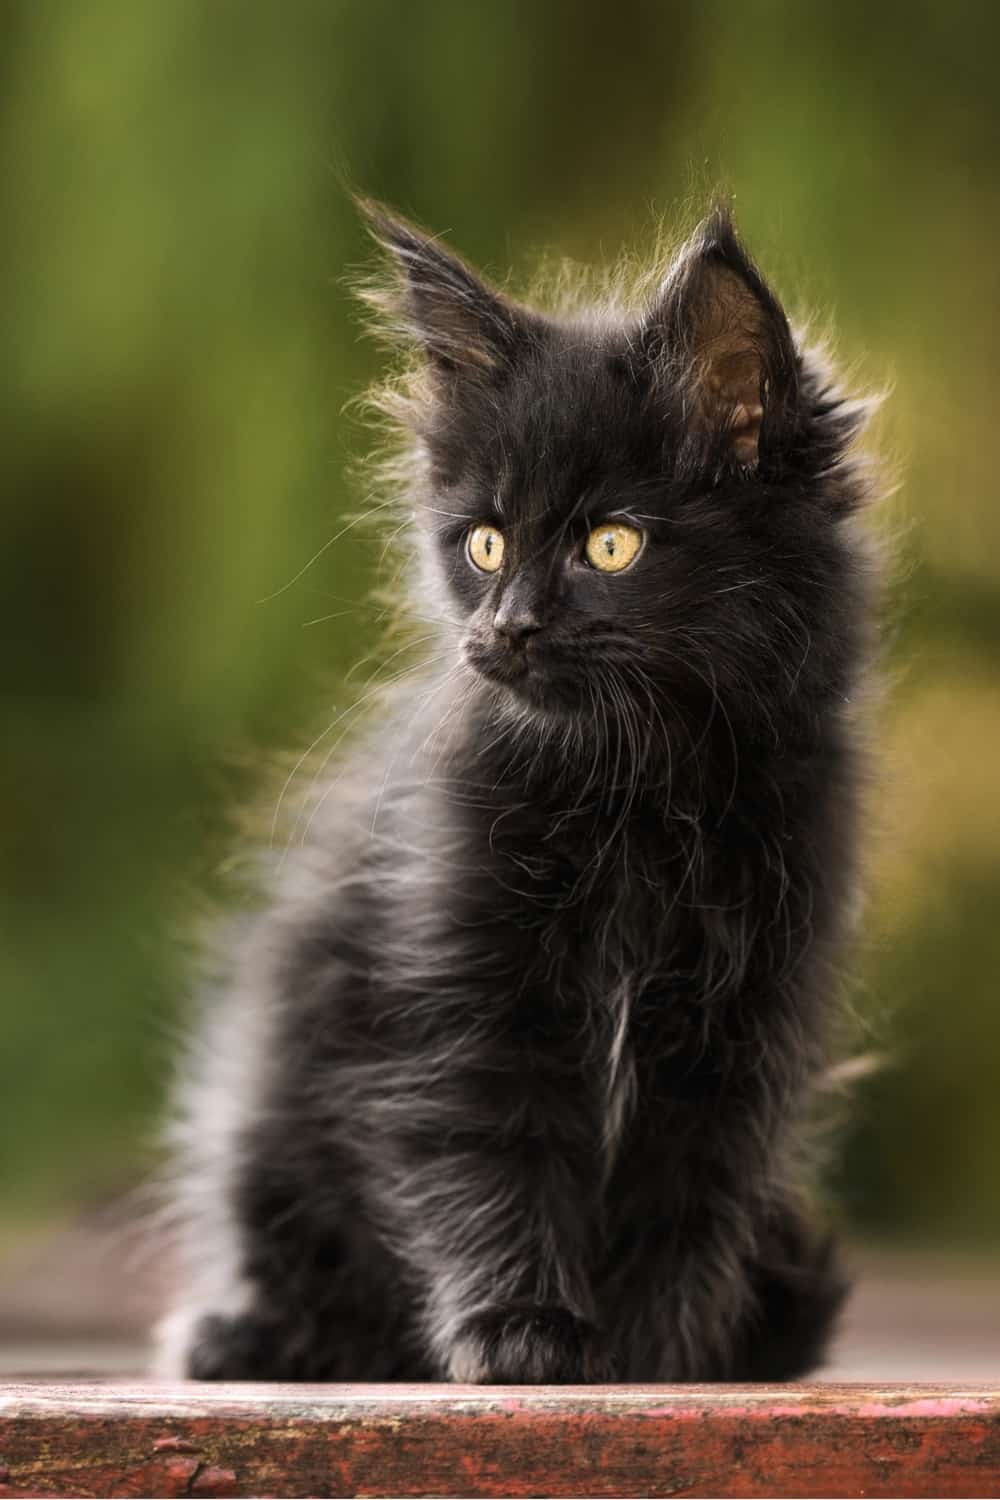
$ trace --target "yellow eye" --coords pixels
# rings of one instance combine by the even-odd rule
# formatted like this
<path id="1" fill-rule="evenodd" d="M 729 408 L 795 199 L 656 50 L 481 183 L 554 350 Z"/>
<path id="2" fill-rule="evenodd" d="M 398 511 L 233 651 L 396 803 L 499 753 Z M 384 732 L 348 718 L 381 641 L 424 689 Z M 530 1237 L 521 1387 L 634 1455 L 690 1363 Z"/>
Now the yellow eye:
<path id="1" fill-rule="evenodd" d="M 472 528 L 468 534 L 467 545 L 468 554 L 474 565 L 482 571 L 492 573 L 500 568 L 504 553 L 504 541 L 502 533 L 496 528 L 488 525 L 479 525 Z"/>
<path id="2" fill-rule="evenodd" d="M 642 547 L 643 535 L 639 529 L 623 523 L 613 522 L 596 527 L 589 535 L 585 549 L 587 559 L 594 568 L 607 573 L 616 573 L 626 569 L 634 560 Z"/>

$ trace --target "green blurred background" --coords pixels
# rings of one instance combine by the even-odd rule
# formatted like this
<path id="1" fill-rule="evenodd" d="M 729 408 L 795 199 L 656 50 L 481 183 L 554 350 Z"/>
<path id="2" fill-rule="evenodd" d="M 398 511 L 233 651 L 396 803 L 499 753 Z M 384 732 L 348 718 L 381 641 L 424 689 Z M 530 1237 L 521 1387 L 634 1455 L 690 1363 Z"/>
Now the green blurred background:
<path id="1" fill-rule="evenodd" d="M 873 1239 L 1000 1247 L 1000 680 L 1000 516 L 995 487 L 998 182 L 995 8 L 976 4 L 643 3 L 639 0 L 83 0 L 8 0 L 0 9 L 0 303 L 3 331 L 0 756 L 0 1215 L 9 1227 L 72 1214 L 138 1181 L 145 1169 L 190 972 L 185 936 L 233 849 L 230 810 L 261 792 L 273 753 L 323 726 L 350 665 L 377 648 L 378 618 L 362 601 L 378 570 L 379 542 L 352 531 L 285 588 L 363 499 L 344 475 L 371 437 L 343 408 L 379 368 L 342 278 L 368 254 L 344 188 L 349 181 L 419 217 L 493 272 L 527 281 L 545 250 L 599 263 L 653 240 L 657 214 L 687 222 L 718 184 L 731 191 L 750 244 L 790 305 L 835 321 L 842 355 L 865 385 L 895 387 L 878 435 L 902 482 L 885 514 L 902 539 L 892 655 L 898 678 L 882 725 L 888 773 L 856 1008 L 889 1064 L 860 1089 L 836 1187 L 852 1227 Z"/>

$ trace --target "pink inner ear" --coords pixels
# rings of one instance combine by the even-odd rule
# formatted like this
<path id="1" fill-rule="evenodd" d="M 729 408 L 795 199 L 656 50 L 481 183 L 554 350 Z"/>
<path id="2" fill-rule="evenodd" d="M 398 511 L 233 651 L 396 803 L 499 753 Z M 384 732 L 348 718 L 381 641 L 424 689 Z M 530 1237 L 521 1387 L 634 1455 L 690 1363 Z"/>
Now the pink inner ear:
<path id="1" fill-rule="evenodd" d="M 732 267 L 713 260 L 698 266 L 688 289 L 681 333 L 689 358 L 687 378 L 694 390 L 696 418 L 702 427 L 726 439 L 737 462 L 746 465 L 756 461 L 764 406 L 768 353 L 773 343 L 768 311 L 752 285 Z"/>
<path id="2" fill-rule="evenodd" d="M 706 351 L 709 362 L 702 381 L 704 419 L 710 425 L 722 430 L 730 437 L 733 454 L 743 464 L 756 462 L 759 436 L 764 410 L 761 398 L 762 370 L 754 351 L 743 349 L 734 353 L 731 346 L 719 348 L 724 339 L 721 334 L 716 337 L 716 348 Z"/>
<path id="3" fill-rule="evenodd" d="M 759 403 L 752 405 L 740 403 L 734 407 L 730 423 L 730 430 L 735 434 L 740 434 L 755 428 L 759 428 L 763 415 L 763 406 Z"/>
<path id="4" fill-rule="evenodd" d="M 758 403 L 753 406 L 737 405 L 734 409 L 730 425 L 733 452 L 738 461 L 745 464 L 754 463 L 758 456 L 760 427 L 763 415 L 763 406 Z"/>

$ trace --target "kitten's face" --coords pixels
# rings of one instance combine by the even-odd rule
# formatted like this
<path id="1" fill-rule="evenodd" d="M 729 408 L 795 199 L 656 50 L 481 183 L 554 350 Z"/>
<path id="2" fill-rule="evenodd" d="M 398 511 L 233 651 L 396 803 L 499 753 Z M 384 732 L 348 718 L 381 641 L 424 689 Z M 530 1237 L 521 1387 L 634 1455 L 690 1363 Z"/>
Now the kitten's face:
<path id="1" fill-rule="evenodd" d="M 466 624 L 463 648 L 467 660 L 491 682 L 501 684 L 524 703 L 549 711 L 593 708 L 595 694 L 609 691 L 616 674 L 641 672 L 643 638 L 663 633 L 657 605 L 664 588 L 661 532 L 651 506 L 661 499 L 657 434 L 618 351 L 582 328 L 575 333 L 551 328 L 526 357 L 499 399 L 482 406 L 473 391 L 464 411 L 462 447 L 438 466 L 435 494 L 446 516 L 429 513 L 438 559 Z"/>
<path id="2" fill-rule="evenodd" d="M 712 590 L 741 576 L 753 553 L 752 540 L 737 519 L 720 513 L 691 476 L 678 472 L 677 455 L 685 439 L 672 414 L 633 374 L 624 340 L 581 329 L 548 329 L 500 397 L 480 407 L 474 392 L 463 413 L 461 446 L 439 466 L 434 503 L 448 515 L 429 514 L 439 561 L 466 623 L 463 647 L 466 658 L 483 676 L 539 710 L 588 712 L 626 697 L 640 699 L 647 717 L 684 664 L 698 674 L 698 634 L 710 627 Z"/>
<path id="3" fill-rule="evenodd" d="M 758 699 L 781 681 L 793 689 L 821 622 L 813 622 L 808 583 L 837 573 L 829 519 L 801 481 L 808 427 L 799 361 L 783 314 L 723 221 L 710 224 L 673 265 L 654 304 L 631 320 L 558 321 L 520 309 L 483 285 L 465 266 L 406 226 L 384 219 L 377 226 L 405 270 L 405 315 L 428 355 L 434 392 L 421 423 L 431 471 L 423 518 L 442 577 L 464 623 L 463 656 L 480 675 L 519 704 L 546 715 L 628 719 L 638 729 L 682 706 L 748 693 Z"/>

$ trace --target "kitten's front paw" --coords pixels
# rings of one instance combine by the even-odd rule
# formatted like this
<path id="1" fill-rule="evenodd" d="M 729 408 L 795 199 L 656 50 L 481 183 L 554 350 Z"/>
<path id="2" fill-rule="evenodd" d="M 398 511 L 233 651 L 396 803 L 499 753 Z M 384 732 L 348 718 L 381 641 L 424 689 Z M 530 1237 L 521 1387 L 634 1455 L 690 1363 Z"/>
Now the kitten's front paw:
<path id="1" fill-rule="evenodd" d="M 451 1353 L 448 1370 L 450 1379 L 459 1383 L 490 1384 L 565 1384 L 601 1382 L 613 1378 L 610 1361 L 598 1348 L 594 1328 L 567 1310 L 558 1306 L 498 1309 L 469 1319 L 462 1330 Z"/>

